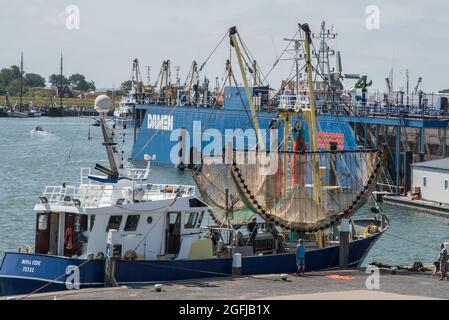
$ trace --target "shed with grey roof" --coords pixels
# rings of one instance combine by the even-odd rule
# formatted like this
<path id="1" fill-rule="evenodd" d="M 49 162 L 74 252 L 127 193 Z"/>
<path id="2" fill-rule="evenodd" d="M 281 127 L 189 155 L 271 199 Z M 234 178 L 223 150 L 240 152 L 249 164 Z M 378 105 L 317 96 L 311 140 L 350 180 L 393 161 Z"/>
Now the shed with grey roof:
<path id="1" fill-rule="evenodd" d="M 449 158 L 443 158 L 445 159 L 434 160 L 412 164 L 412 180 L 413 186 L 419 186 L 421 190 L 421 195 L 424 200 L 434 201 L 435 202 L 449 204 Z"/>

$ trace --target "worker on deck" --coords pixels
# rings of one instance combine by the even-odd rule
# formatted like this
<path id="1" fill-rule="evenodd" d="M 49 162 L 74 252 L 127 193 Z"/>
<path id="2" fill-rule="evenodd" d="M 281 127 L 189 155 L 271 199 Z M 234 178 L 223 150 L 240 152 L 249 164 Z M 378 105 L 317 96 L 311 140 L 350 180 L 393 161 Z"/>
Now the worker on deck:
<path id="1" fill-rule="evenodd" d="M 448 271 L 448 258 L 449 258 L 447 250 L 444 244 L 441 244 L 441 250 L 439 254 L 439 262 L 441 274 L 441 276 L 440 280 L 444 280 L 445 277 L 447 281 L 448 279 L 447 273 Z"/>
<path id="2" fill-rule="evenodd" d="M 254 246 L 254 253 L 255 251 L 255 241 L 258 231 L 257 221 L 256 217 L 253 217 L 252 221 L 249 223 L 248 223 L 247 227 L 249 234 L 249 243 Z"/>
<path id="3" fill-rule="evenodd" d="M 302 239 L 299 239 L 298 242 L 296 249 L 296 260 L 298 271 L 298 275 L 306 273 L 305 272 L 305 248 Z"/>

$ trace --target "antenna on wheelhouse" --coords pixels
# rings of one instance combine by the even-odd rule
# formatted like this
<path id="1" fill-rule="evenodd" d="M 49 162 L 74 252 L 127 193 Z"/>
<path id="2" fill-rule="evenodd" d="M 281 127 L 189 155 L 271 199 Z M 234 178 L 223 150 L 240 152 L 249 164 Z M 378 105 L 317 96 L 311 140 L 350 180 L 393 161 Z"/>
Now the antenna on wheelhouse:
<path id="1" fill-rule="evenodd" d="M 99 113 L 99 121 L 102 131 L 104 141 L 103 144 L 105 146 L 110 166 L 110 168 L 107 168 L 96 163 L 95 169 L 106 174 L 108 178 L 115 179 L 119 178 L 119 169 L 123 169 L 123 166 L 120 155 L 116 148 L 117 143 L 114 141 L 113 136 L 110 131 L 106 124 L 106 114 L 110 111 L 112 107 L 111 100 L 107 95 L 101 95 L 96 98 L 95 103 L 94 109 Z"/>

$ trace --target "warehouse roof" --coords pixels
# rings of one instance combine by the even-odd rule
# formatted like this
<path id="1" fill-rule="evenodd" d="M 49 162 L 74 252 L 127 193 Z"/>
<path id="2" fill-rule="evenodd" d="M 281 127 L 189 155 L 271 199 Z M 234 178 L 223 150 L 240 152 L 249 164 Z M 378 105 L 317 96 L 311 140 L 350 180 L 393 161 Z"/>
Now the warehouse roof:
<path id="1" fill-rule="evenodd" d="M 414 163 L 412 167 L 419 168 L 437 169 L 442 170 L 449 171 L 449 158 L 443 158 L 445 159 L 434 160 L 417 163 Z"/>

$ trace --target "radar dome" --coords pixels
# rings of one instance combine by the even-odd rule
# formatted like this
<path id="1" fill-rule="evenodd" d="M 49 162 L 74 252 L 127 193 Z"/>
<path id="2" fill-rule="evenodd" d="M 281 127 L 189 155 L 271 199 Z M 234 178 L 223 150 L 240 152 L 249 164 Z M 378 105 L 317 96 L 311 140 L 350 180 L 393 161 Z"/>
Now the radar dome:
<path id="1" fill-rule="evenodd" d="M 112 106 L 111 99 L 106 95 L 99 95 L 95 100 L 95 105 L 94 109 L 100 114 L 109 112 L 111 110 Z"/>

